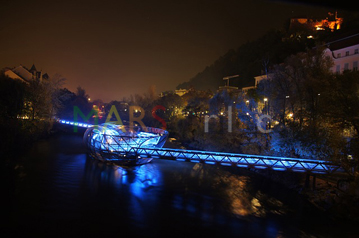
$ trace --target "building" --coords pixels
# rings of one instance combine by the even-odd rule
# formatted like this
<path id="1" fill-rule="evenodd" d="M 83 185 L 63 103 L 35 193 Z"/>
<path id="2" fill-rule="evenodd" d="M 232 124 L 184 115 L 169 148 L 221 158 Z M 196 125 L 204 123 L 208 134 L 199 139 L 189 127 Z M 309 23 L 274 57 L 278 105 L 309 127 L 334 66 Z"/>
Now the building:
<path id="1" fill-rule="evenodd" d="M 219 86 L 218 90 L 216 91 L 220 92 L 222 91 L 233 92 L 238 92 L 239 90 L 239 88 L 234 86 Z"/>
<path id="2" fill-rule="evenodd" d="M 181 97 L 182 96 L 187 93 L 188 93 L 189 90 L 187 89 L 177 89 L 179 90 L 175 90 L 174 93 Z"/>
<path id="3" fill-rule="evenodd" d="M 40 80 L 40 81 L 44 80 L 48 80 L 49 78 L 48 74 L 46 73 L 43 74 L 42 71 L 38 71 L 34 65 L 29 69 L 24 66 L 21 65 L 13 68 L 5 68 L 4 71 L 4 75 L 8 77 L 13 79 L 17 79 L 22 81 L 26 83 L 28 83 L 32 80 Z"/>
<path id="4" fill-rule="evenodd" d="M 327 41 L 326 46 L 325 54 L 329 56 L 333 59 L 334 65 L 332 68 L 332 72 L 337 73 L 341 73 L 345 70 L 358 70 L 359 54 L 359 32 L 353 33 L 340 36 Z"/>
<path id="5" fill-rule="evenodd" d="M 314 30 L 320 31 L 322 30 L 329 29 L 332 31 L 338 30 L 340 29 L 343 22 L 343 18 L 338 18 L 337 16 L 337 12 L 333 13 L 329 12 L 328 17 L 324 19 L 320 19 L 304 18 L 291 18 L 290 20 L 290 24 L 289 29 L 291 29 L 295 28 L 300 25 L 305 26 Z"/>
<path id="6" fill-rule="evenodd" d="M 173 94 L 175 94 L 181 97 L 190 91 L 187 89 L 179 89 L 177 90 L 171 91 L 167 91 L 161 92 L 159 96 L 162 97 Z"/>

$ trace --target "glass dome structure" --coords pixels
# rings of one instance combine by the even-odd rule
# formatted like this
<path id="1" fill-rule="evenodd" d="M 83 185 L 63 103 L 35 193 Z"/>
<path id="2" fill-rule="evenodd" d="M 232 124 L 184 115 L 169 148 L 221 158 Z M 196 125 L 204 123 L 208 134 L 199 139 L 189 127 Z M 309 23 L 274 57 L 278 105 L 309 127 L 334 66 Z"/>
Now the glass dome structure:
<path id="1" fill-rule="evenodd" d="M 143 158 L 137 154 L 137 148 L 161 148 L 165 143 L 169 133 L 166 130 L 149 127 L 144 128 L 137 126 L 132 127 L 110 123 L 104 123 L 87 129 L 84 135 L 84 141 L 89 151 L 90 156 L 96 159 L 113 162 L 117 164 L 132 165 L 144 164 L 150 162 L 153 158 Z"/>

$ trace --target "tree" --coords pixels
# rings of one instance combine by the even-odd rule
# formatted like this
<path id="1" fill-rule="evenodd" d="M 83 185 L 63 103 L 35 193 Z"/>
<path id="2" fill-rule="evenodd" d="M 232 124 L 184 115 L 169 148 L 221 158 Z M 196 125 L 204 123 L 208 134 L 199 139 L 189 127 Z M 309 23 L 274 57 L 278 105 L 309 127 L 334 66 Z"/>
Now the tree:
<path id="1" fill-rule="evenodd" d="M 338 129 L 330 123 L 329 118 L 322 112 L 330 110 L 326 99 L 331 87 L 335 92 L 337 87 L 332 87 L 333 75 L 330 70 L 332 65 L 331 59 L 325 56 L 322 49 L 318 48 L 286 58 L 284 63 L 275 67 L 270 81 L 263 81 L 259 87 L 259 92 L 269 97 L 274 119 L 281 119 L 281 125 L 276 127 L 272 135 L 271 144 L 272 151 L 277 154 L 282 155 L 315 159 L 330 159 L 339 158 L 343 150 L 342 143 L 342 137 L 338 133 Z"/>
<path id="2" fill-rule="evenodd" d="M 347 147 L 345 148 L 344 153 L 351 154 L 355 158 L 359 158 L 359 151 L 358 147 L 359 139 L 359 71 L 344 71 L 343 74 L 336 74 L 329 78 L 326 85 L 325 92 L 321 93 L 321 97 L 322 105 L 325 104 L 322 111 L 326 119 L 329 121 L 332 128 L 338 130 L 343 137 L 349 142 Z"/>
<path id="3" fill-rule="evenodd" d="M 88 101 L 89 97 L 88 93 L 87 95 L 85 89 L 83 89 L 83 88 L 79 86 L 78 88 L 77 86 L 76 96 L 80 99 L 86 101 L 84 100 Z"/>
<path id="4" fill-rule="evenodd" d="M 24 105 L 25 101 L 26 87 L 25 83 L 18 80 L 11 79 L 3 75 L 0 75 L 0 118 L 15 118 L 23 113 Z"/>
<path id="5" fill-rule="evenodd" d="M 57 109 L 57 111 L 56 116 L 63 119 L 73 119 L 74 108 L 73 107 L 73 101 L 75 100 L 76 96 L 76 94 L 70 91 L 66 88 L 61 88 L 63 89 L 59 89 L 57 93 L 57 100 L 58 100 L 60 105 Z"/>
<path id="6" fill-rule="evenodd" d="M 184 102 L 183 98 L 178 95 L 174 93 L 171 93 L 159 98 L 155 101 L 155 105 L 160 105 L 164 107 L 166 111 L 159 110 L 155 113 L 158 115 L 166 121 L 169 122 L 175 117 L 176 117 L 182 114 L 182 111 L 184 107 Z"/>
<path id="7" fill-rule="evenodd" d="M 343 74 L 337 74 L 332 77 L 328 78 L 325 92 L 321 94 L 321 98 L 322 102 L 326 104 L 323 108 L 323 113 L 325 113 L 326 117 L 331 119 L 332 123 L 342 127 L 344 129 L 348 129 L 353 128 L 355 132 L 355 135 L 359 135 L 359 71 L 348 71 L 343 71 Z"/>
<path id="8" fill-rule="evenodd" d="M 89 114 L 91 111 L 93 107 L 92 106 L 89 102 L 89 96 L 86 92 L 86 90 L 80 87 L 77 87 L 77 90 L 76 95 L 72 102 L 72 107 L 77 106 L 82 112 L 85 116 Z"/>
<path id="9" fill-rule="evenodd" d="M 43 83 L 39 80 L 33 80 L 31 81 L 30 81 L 27 87 L 26 105 L 31 118 L 33 120 L 36 118 L 45 118 L 47 119 L 51 117 L 52 100 L 51 89 L 48 83 Z"/>
<path id="10" fill-rule="evenodd" d="M 66 80 L 63 76 L 59 74 L 55 74 L 54 76 L 49 79 L 50 80 L 46 82 L 46 84 L 50 91 L 51 97 L 51 102 L 52 106 L 51 111 L 51 116 L 54 116 L 58 114 L 58 113 L 64 106 L 62 102 L 66 99 L 62 97 L 66 95 L 62 93 L 62 89 L 64 84 Z"/>

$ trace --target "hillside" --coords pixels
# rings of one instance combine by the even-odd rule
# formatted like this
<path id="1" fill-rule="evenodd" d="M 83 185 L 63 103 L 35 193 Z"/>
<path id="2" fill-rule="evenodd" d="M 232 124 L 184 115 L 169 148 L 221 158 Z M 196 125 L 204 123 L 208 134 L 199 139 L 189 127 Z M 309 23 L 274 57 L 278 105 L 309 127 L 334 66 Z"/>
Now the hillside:
<path id="1" fill-rule="evenodd" d="M 264 71 L 266 63 L 268 68 L 272 65 L 280 63 L 288 56 L 296 53 L 300 51 L 304 51 L 306 47 L 314 46 L 314 40 L 305 37 L 299 38 L 290 38 L 286 36 L 286 34 L 280 31 L 270 31 L 260 38 L 242 45 L 236 50 L 231 50 L 217 60 L 211 65 L 207 67 L 201 72 L 187 82 L 182 83 L 177 86 L 177 89 L 182 88 L 188 88 L 193 87 L 199 90 L 205 90 L 209 89 L 213 91 L 217 90 L 219 85 L 220 86 L 224 85 L 222 78 L 226 76 L 239 74 L 241 76 L 230 81 L 230 86 L 246 87 L 254 85 L 254 76 L 261 75 Z"/>

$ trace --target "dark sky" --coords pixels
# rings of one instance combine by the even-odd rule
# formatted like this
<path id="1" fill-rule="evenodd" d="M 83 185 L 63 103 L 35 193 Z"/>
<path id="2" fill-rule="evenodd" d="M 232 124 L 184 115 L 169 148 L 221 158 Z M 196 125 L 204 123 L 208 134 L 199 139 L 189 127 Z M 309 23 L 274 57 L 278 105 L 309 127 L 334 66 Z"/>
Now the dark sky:
<path id="1" fill-rule="evenodd" d="M 16 66 L 20 64 L 29 67 L 34 63 L 39 71 L 41 69 L 51 76 L 58 73 L 67 78 L 65 87 L 75 92 L 77 86 L 82 86 L 93 99 L 100 98 L 107 102 L 115 99 L 120 100 L 125 96 L 136 93 L 144 93 L 151 85 L 155 85 L 158 93 L 165 90 L 173 90 L 179 83 L 187 81 L 228 51 L 236 48 L 247 41 L 256 39 L 269 30 L 282 28 L 287 18 L 301 16 L 323 16 L 330 10 L 319 6 L 291 4 L 282 2 L 253 0 L 219 1 L 206 0 L 202 1 L 189 0 L 175 1 L 138 0 L 122 1 L 91 0 L 85 1 L 69 0 L 53 1 L 33 1 L 0 0 L 0 68 Z"/>

